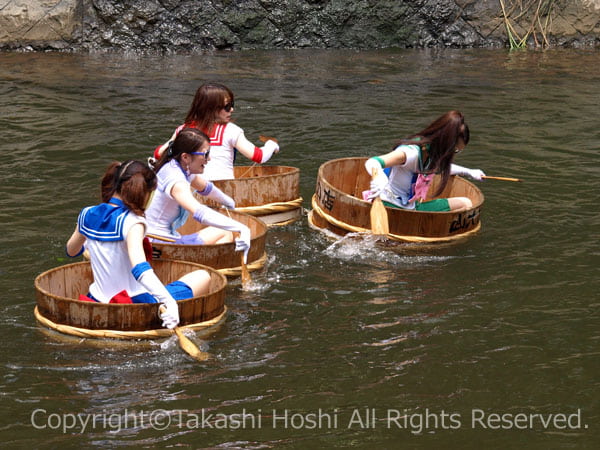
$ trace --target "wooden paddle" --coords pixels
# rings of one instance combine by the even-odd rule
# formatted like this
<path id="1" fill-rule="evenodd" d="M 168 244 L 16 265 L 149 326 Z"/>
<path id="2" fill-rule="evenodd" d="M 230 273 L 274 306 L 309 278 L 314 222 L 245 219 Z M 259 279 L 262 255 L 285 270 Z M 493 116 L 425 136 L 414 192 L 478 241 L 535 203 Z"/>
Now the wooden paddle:
<path id="1" fill-rule="evenodd" d="M 146 234 L 147 237 L 172 243 L 176 242 L 176 240 L 172 238 L 166 237 L 161 236 L 149 233 Z"/>
<path id="2" fill-rule="evenodd" d="M 264 143 L 269 140 L 271 140 L 277 143 L 279 143 L 277 139 L 273 137 L 263 135 L 259 135 L 259 140 Z M 238 177 L 236 178 L 244 178 L 246 174 L 250 171 L 255 167 L 257 163 L 255 161 L 245 172 Z"/>
<path id="3" fill-rule="evenodd" d="M 269 140 L 271 140 L 277 143 L 278 143 L 278 140 L 276 138 L 264 135 L 259 135 L 259 140 L 264 143 Z"/>
<path id="4" fill-rule="evenodd" d="M 244 260 L 244 252 L 241 252 L 240 258 L 241 270 L 241 276 L 242 288 L 246 288 L 251 281 L 251 277 L 245 261 Z M 240 236 L 241 236 L 241 233 L 236 233 Z"/>
<path id="5" fill-rule="evenodd" d="M 242 251 L 241 258 L 241 276 L 242 286 L 246 288 L 251 281 L 251 277 L 245 261 L 244 260 L 244 255 Z"/>
<path id="6" fill-rule="evenodd" d="M 209 358 L 209 354 L 200 350 L 190 339 L 185 336 L 182 329 L 178 327 L 174 327 L 174 331 L 177 336 L 180 347 L 193 358 L 199 361 L 204 361 Z M 167 309 L 163 306 L 160 307 L 160 312 L 164 313 Z"/>
<path id="7" fill-rule="evenodd" d="M 489 179 L 505 181 L 518 182 L 522 182 L 522 180 L 517 178 L 504 177 L 490 176 L 484 176 L 481 178 L 485 179 Z"/>
<path id="8" fill-rule="evenodd" d="M 389 225 L 387 212 L 380 197 L 378 196 L 374 198 L 370 212 L 371 228 L 373 234 L 382 235 L 389 235 Z M 372 175 L 373 180 L 377 175 L 377 171 L 378 170 L 374 169 Z"/>
<path id="9" fill-rule="evenodd" d="M 248 269 L 245 261 L 244 260 L 244 254 L 242 251 L 240 259 L 241 267 L 241 275 L 242 287 L 246 287 L 252 280 Z M 230 219 L 231 217 L 229 210 L 227 209 L 227 213 L 229 217 Z M 241 236 L 241 233 L 236 233 L 240 236 Z"/>

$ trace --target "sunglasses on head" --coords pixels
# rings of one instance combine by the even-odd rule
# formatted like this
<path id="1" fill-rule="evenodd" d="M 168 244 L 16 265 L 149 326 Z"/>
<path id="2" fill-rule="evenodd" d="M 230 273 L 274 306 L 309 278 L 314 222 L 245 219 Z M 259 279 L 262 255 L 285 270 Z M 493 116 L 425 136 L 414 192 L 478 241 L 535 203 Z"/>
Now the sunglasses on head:
<path id="1" fill-rule="evenodd" d="M 190 152 L 189 154 L 193 155 L 197 155 L 204 156 L 207 160 L 209 157 L 210 153 L 210 149 L 205 152 Z"/>
<path id="2" fill-rule="evenodd" d="M 222 109 L 224 109 L 226 112 L 230 112 L 234 107 L 234 101 L 231 101 L 224 105 Z"/>

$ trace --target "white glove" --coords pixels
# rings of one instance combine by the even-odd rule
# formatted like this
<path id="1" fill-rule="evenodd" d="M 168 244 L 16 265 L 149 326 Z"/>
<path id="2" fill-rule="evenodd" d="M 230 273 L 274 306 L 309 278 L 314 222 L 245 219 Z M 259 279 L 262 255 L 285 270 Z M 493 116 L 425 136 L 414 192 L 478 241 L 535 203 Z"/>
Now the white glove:
<path id="1" fill-rule="evenodd" d="M 482 170 L 478 169 L 471 169 L 460 166 L 455 164 L 451 164 L 451 175 L 457 175 L 468 176 L 473 179 L 478 181 L 482 181 L 486 174 Z"/>
<path id="2" fill-rule="evenodd" d="M 229 231 L 243 232 L 243 230 L 247 230 L 249 235 L 250 232 L 247 226 L 239 222 L 204 205 L 201 205 L 195 212 L 193 216 L 194 219 L 201 223 Z"/>
<path id="3" fill-rule="evenodd" d="M 178 325 L 179 321 L 179 312 L 177 302 L 173 299 L 172 299 L 166 303 L 162 303 L 165 305 L 165 309 L 160 313 L 160 318 L 163 320 L 162 325 L 167 328 L 172 329 Z"/>
<path id="4" fill-rule="evenodd" d="M 262 158 L 260 162 L 261 164 L 266 162 L 272 157 L 273 153 L 275 153 L 279 152 L 279 146 L 275 141 L 271 140 L 267 140 L 262 148 L 261 147 L 262 153 Z"/>
<path id="5" fill-rule="evenodd" d="M 374 172 L 381 173 L 383 169 L 379 161 L 373 158 L 369 158 L 365 163 L 365 168 L 369 174 L 370 175 L 372 176 Z"/>
<path id="6" fill-rule="evenodd" d="M 235 201 L 229 196 L 224 193 L 210 181 L 207 181 L 207 185 L 203 191 L 196 191 L 201 195 L 205 196 L 210 199 L 221 204 L 226 208 L 231 209 L 235 209 Z"/>
<path id="7" fill-rule="evenodd" d="M 380 196 L 383 191 L 387 188 L 389 180 L 383 171 L 379 171 L 375 177 L 371 180 L 370 185 L 370 192 L 367 199 L 372 200 Z"/>
<path id="8" fill-rule="evenodd" d="M 251 238 L 250 229 L 246 226 L 240 233 L 239 237 L 235 239 L 235 245 L 236 243 L 235 251 L 244 251 L 244 263 L 247 263 L 247 258 L 248 254 L 251 244 Z"/>
<path id="9" fill-rule="evenodd" d="M 367 196 L 367 200 L 372 200 L 375 198 L 379 197 L 382 192 L 388 185 L 389 180 L 382 168 L 380 163 L 377 159 L 373 158 L 369 158 L 365 163 L 365 168 L 369 174 L 373 177 L 370 183 L 370 190 Z"/>
<path id="10" fill-rule="evenodd" d="M 219 191 L 222 195 L 222 198 L 218 201 L 226 208 L 232 210 L 234 210 L 236 206 L 235 205 L 235 201 L 229 196 Z"/>
<path id="11" fill-rule="evenodd" d="M 166 311 L 160 315 L 164 326 L 168 328 L 174 328 L 179 322 L 179 313 L 177 303 L 170 293 L 158 278 L 148 262 L 143 262 L 136 265 L 131 271 L 136 280 L 151 294 L 161 303 L 166 306 Z"/>
<path id="12" fill-rule="evenodd" d="M 194 219 L 201 223 L 226 230 L 240 233 L 240 238 L 235 239 L 236 245 L 236 251 L 244 251 L 244 261 L 246 262 L 247 258 L 247 254 L 250 247 L 251 237 L 250 229 L 245 225 L 209 208 L 209 207 L 202 205 L 193 215 Z"/>

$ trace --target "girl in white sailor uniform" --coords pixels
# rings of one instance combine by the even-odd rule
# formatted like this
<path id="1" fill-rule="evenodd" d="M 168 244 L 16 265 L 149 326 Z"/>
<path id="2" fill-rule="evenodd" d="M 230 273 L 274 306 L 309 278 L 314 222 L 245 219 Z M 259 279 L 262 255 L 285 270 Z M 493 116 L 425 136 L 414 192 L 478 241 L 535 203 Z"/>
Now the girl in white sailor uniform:
<path id="1" fill-rule="evenodd" d="M 158 187 L 146 213 L 148 224 L 148 233 L 154 235 L 174 240 L 176 244 L 193 244 L 197 245 L 225 243 L 234 241 L 233 231 L 241 235 L 235 238 L 236 251 L 243 251 L 245 260 L 250 247 L 251 237 L 250 229 L 245 225 L 200 203 L 193 195 L 192 188 L 200 194 L 217 202 L 230 209 L 235 209 L 235 202 L 209 181 L 200 176 L 213 155 L 208 136 L 196 128 L 184 128 L 178 134 L 174 141 L 170 143 L 160 159 L 153 164 L 157 175 Z M 208 226 L 196 233 L 182 236 L 177 230 L 187 219 L 190 214 L 195 220 Z M 152 241 L 161 241 L 153 238 Z"/>
<path id="2" fill-rule="evenodd" d="M 433 196 L 439 196 L 448 182 L 451 175 L 464 175 L 481 182 L 486 175 L 482 170 L 463 167 L 453 163 L 454 157 L 463 150 L 469 141 L 469 129 L 461 112 L 452 110 L 439 117 L 420 132 L 398 142 L 392 152 L 382 155 L 369 158 L 364 167 L 372 178 L 368 200 L 380 196 L 385 206 L 422 211 L 436 212 L 465 210 L 472 207 L 472 201 L 467 197 L 438 198 L 427 201 L 429 186 L 435 174 L 440 174 L 441 182 Z"/>
<path id="3" fill-rule="evenodd" d="M 145 164 L 138 161 L 129 161 L 122 163 L 114 162 L 108 168 L 102 180 L 102 204 L 85 208 L 80 212 L 76 227 L 66 246 L 67 256 L 74 257 L 80 255 L 85 247 L 88 251 L 94 280 L 89 289 L 88 297 L 99 302 L 107 303 L 117 294 L 124 290 L 134 303 L 163 303 L 165 310 L 161 315 L 164 327 L 173 328 L 179 323 L 179 313 L 176 301 L 197 296 L 208 292 L 210 276 L 204 269 L 191 272 L 165 287 L 155 274 L 146 259 L 143 246 L 146 224 L 144 209 L 156 185 L 156 174 Z"/>
<path id="4" fill-rule="evenodd" d="M 234 94 L 227 86 L 217 83 L 203 84 L 198 88 L 183 125 L 177 128 L 169 141 L 155 149 L 154 158 L 158 160 L 181 130 L 186 127 L 197 128 L 209 136 L 211 148 L 211 160 L 206 166 L 204 177 L 209 180 L 234 179 L 233 166 L 237 152 L 256 163 L 262 164 L 268 161 L 274 153 L 279 152 L 279 146 L 274 140 L 267 140 L 263 147 L 257 147 L 245 137 L 243 129 L 231 121 L 234 105 Z"/>

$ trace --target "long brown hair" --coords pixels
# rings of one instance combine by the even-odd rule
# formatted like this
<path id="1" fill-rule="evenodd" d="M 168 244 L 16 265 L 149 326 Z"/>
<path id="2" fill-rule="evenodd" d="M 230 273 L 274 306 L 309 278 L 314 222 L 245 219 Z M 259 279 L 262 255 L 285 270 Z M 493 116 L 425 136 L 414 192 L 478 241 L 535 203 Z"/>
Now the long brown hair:
<path id="1" fill-rule="evenodd" d="M 213 125 L 218 122 L 218 114 L 227 100 L 229 102 L 234 102 L 234 94 L 229 88 L 222 84 L 216 83 L 207 83 L 200 86 L 197 90 L 190 108 L 185 119 L 185 125 L 197 128 L 208 134 L 211 133 Z"/>
<path id="2" fill-rule="evenodd" d="M 114 162 L 109 165 L 101 181 L 101 197 L 103 202 L 108 203 L 115 193 L 119 195 L 126 207 L 138 215 L 144 216 L 144 210 L 148 195 L 151 192 L 157 187 L 157 181 L 155 173 L 143 162 L 132 160 L 123 162 Z"/>
<path id="3" fill-rule="evenodd" d="M 461 112 L 455 110 L 451 110 L 438 118 L 421 131 L 397 142 L 394 147 L 395 148 L 399 145 L 417 145 L 427 150 L 428 157 L 425 166 L 424 171 L 430 173 L 439 173 L 441 177 L 441 183 L 435 195 L 439 195 L 445 187 L 450 177 L 451 164 L 455 154 L 455 150 L 459 140 L 461 138 L 466 146 L 469 142 L 470 134 L 468 127 Z"/>
<path id="4" fill-rule="evenodd" d="M 199 150 L 204 143 L 210 143 L 209 137 L 203 132 L 196 128 L 185 127 L 177 135 L 174 141 L 170 142 L 166 150 L 162 154 L 159 160 L 153 163 L 153 168 L 156 173 L 169 161 L 174 159 L 181 163 L 181 155 L 184 153 L 189 153 Z"/>

